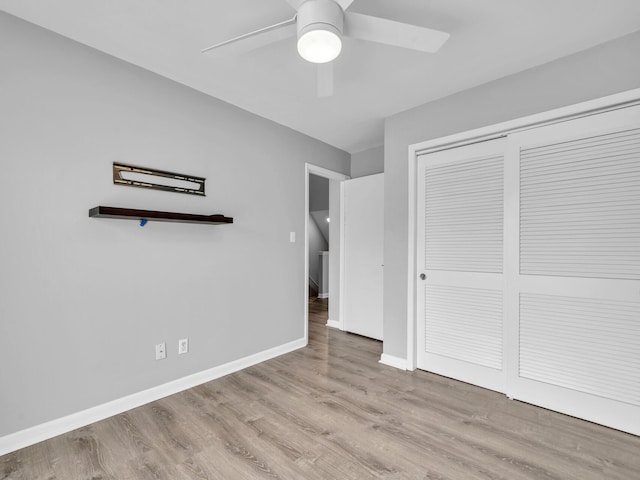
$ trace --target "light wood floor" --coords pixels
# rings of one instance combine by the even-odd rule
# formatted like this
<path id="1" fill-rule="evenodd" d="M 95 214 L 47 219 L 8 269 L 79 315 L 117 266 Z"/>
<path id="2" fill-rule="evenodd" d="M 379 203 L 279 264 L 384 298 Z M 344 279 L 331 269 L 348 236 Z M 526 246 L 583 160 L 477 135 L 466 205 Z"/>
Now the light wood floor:
<path id="1" fill-rule="evenodd" d="M 442 479 L 567 480 L 640 480 L 640 438 L 508 399 L 503 395 L 420 371 L 403 372 L 377 363 L 382 350 L 379 342 L 325 328 L 326 303 L 318 299 L 310 304 L 310 343 L 308 347 L 0 458 L 0 479 L 58 480 L 155 479 Z"/>

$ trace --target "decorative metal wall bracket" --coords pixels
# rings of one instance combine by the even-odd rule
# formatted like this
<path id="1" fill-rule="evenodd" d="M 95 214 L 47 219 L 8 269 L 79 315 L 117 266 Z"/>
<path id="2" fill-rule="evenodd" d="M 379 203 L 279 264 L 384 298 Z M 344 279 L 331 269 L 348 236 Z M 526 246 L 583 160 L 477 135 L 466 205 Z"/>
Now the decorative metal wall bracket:
<path id="1" fill-rule="evenodd" d="M 113 162 L 113 183 L 119 185 L 130 186 L 197 195 L 201 196 L 205 196 L 205 178 L 154 169 Z"/>

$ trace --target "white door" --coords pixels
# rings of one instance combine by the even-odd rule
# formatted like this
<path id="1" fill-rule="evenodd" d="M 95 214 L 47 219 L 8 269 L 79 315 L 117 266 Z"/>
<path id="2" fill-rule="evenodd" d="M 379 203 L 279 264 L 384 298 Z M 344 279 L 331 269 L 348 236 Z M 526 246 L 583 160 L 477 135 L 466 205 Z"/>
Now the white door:
<path id="1" fill-rule="evenodd" d="M 382 307 L 383 285 L 383 247 L 384 225 L 383 219 L 384 211 L 384 173 L 344 181 L 344 243 L 345 247 L 344 266 L 344 327 L 347 331 L 380 340 L 383 336 L 383 316 Z"/>
<path id="2" fill-rule="evenodd" d="M 511 368 L 509 378 L 511 397 L 640 435 L 640 107 L 632 107 L 514 134 L 509 141 L 515 167 L 508 182 L 513 188 L 519 211 L 513 211 L 513 222 L 516 226 L 509 241 L 513 246 L 511 262 L 519 268 L 513 268 L 509 281 L 514 289 L 508 312 L 514 325 L 509 338 Z"/>
<path id="3" fill-rule="evenodd" d="M 420 156 L 418 160 L 418 247 L 417 336 L 417 367 L 498 391 L 505 392 L 505 374 L 503 366 L 503 329 L 504 277 L 503 273 L 504 163 L 505 140 L 499 139 Z"/>

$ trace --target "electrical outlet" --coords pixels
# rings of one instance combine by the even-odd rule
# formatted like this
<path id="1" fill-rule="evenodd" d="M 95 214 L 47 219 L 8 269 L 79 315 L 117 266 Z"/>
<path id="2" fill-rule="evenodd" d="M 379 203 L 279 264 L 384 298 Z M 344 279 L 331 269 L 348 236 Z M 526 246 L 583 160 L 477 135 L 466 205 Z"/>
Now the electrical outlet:
<path id="1" fill-rule="evenodd" d="M 188 352 L 189 345 L 188 340 L 188 338 L 184 338 L 179 340 L 178 345 L 178 354 L 184 354 Z"/>
<path id="2" fill-rule="evenodd" d="M 164 343 L 159 343 L 161 344 L 156 344 L 155 349 L 156 356 L 156 360 L 165 359 L 166 357 L 166 344 Z"/>

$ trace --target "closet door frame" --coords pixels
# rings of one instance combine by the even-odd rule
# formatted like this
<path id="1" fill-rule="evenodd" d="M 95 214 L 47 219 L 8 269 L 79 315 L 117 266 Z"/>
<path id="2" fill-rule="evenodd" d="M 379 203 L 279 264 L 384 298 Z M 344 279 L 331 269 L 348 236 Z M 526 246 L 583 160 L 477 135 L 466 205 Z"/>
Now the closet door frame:
<path id="1" fill-rule="evenodd" d="M 640 104 L 640 88 L 589 101 L 498 124 L 415 144 L 409 146 L 408 163 L 408 244 L 407 267 L 407 327 L 406 360 L 405 369 L 415 371 L 417 364 L 417 290 L 420 281 L 417 269 L 417 233 L 418 171 L 418 156 L 496 138 L 514 133 L 556 123 Z M 514 183 L 508 179 L 519 177 L 519 168 L 506 159 L 505 183 L 510 184 Z M 519 235 L 519 224 L 515 225 L 505 217 L 506 235 Z M 518 351 L 505 346 L 505 359 L 507 364 L 513 365 L 514 356 Z M 514 204 L 508 200 L 520 193 L 509 186 L 505 193 L 505 205 Z M 511 260 L 520 253 L 505 245 L 506 250 L 505 255 Z M 511 301 L 506 306 L 505 314 L 510 315 L 519 307 Z M 514 147 L 509 143 L 505 158 L 516 158 L 509 149 Z M 507 331 L 506 335 L 511 338 L 517 338 L 518 331 Z M 515 292 L 504 291 L 509 298 L 514 298 Z M 513 212 L 504 211 L 512 219 Z M 507 371 L 507 376 L 512 378 L 513 372 Z M 514 273 L 505 271 L 510 277 Z M 507 391 L 507 395 L 511 398 L 511 392 Z"/>

